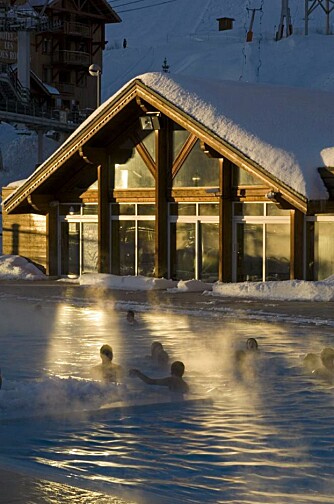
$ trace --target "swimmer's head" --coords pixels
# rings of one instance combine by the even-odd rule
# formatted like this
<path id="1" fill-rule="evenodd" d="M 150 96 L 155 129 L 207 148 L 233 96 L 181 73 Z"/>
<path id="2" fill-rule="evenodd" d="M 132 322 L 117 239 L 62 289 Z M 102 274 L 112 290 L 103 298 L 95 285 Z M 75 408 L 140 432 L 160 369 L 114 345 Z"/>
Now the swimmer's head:
<path id="1" fill-rule="evenodd" d="M 180 361 L 176 361 L 172 363 L 171 368 L 171 375 L 177 376 L 178 377 L 182 377 L 184 373 L 185 369 L 184 363 Z"/>
<path id="2" fill-rule="evenodd" d="M 253 351 L 258 349 L 258 344 L 256 339 L 254 338 L 248 338 L 246 344 L 247 349 Z"/>
<path id="3" fill-rule="evenodd" d="M 102 359 L 105 358 L 106 358 L 111 361 L 112 361 L 113 357 L 113 351 L 111 346 L 107 344 L 104 344 L 100 349 L 100 355 Z"/>
<path id="4" fill-rule="evenodd" d="M 129 310 L 127 313 L 127 317 L 126 317 L 128 322 L 133 322 L 135 318 L 135 314 L 133 310 Z"/>
<path id="5" fill-rule="evenodd" d="M 158 355 L 162 350 L 163 352 L 163 346 L 160 342 L 156 341 L 151 344 L 151 353 L 152 357 L 154 357 Z"/>
<path id="6" fill-rule="evenodd" d="M 334 370 L 334 349 L 330 347 L 328 347 L 323 349 L 320 355 L 322 363 L 323 363 L 324 367 L 325 367 L 330 370 Z"/>

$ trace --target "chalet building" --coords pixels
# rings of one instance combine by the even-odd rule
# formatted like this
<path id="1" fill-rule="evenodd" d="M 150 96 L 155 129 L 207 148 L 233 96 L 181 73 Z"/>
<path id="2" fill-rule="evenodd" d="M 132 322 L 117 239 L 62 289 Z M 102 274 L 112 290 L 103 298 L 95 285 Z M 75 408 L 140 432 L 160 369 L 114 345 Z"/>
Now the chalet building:
<path id="1" fill-rule="evenodd" d="M 330 166 L 334 166 L 334 99 L 332 93 L 235 82 L 207 81 L 161 73 L 143 75 L 131 81 L 93 113 L 27 180 L 3 188 L 3 254 L 20 254 L 44 268 L 47 274 L 54 276 L 79 275 L 93 272 L 162 277 L 175 279 L 232 282 L 301 279 L 320 280 L 334 273 L 334 174 Z"/>
<path id="2" fill-rule="evenodd" d="M 0 101 L 12 100 L 15 90 L 34 88 L 34 75 L 51 90 L 56 90 L 56 94 L 49 96 L 42 88 L 37 96 L 38 101 L 46 101 L 49 106 L 69 111 L 90 110 L 96 109 L 97 97 L 97 90 L 100 80 L 89 75 L 89 68 L 93 63 L 102 69 L 102 54 L 106 44 L 105 25 L 122 21 L 106 0 L 31 0 L 28 4 L 22 0 L 1 2 L 0 47 L 0 60 L 1 72 Z M 30 97 L 30 99 L 36 97 L 36 85 Z M 9 81 L 6 87 L 5 75 Z M 13 18 L 13 6 L 16 10 Z M 19 94 L 16 99 L 21 100 Z"/>

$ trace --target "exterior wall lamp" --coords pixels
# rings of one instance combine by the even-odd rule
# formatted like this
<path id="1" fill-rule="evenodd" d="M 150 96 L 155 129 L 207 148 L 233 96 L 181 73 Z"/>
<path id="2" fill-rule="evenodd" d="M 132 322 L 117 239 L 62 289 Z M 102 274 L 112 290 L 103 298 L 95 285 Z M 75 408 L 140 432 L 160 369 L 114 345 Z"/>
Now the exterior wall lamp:
<path id="1" fill-rule="evenodd" d="M 156 130 L 160 130 L 160 123 L 159 118 L 160 116 L 160 112 L 147 112 L 145 116 L 142 116 L 138 119 L 140 119 L 140 125 L 142 130 L 147 130 L 151 131 Z"/>
<path id="2" fill-rule="evenodd" d="M 276 203 L 280 202 L 278 201 L 280 196 L 280 192 L 271 190 L 266 194 L 266 198 L 271 201 L 275 203 Z"/>
<path id="3" fill-rule="evenodd" d="M 89 74 L 92 76 L 97 78 L 97 108 L 100 106 L 101 102 L 101 76 L 102 72 L 101 67 L 97 64 L 91 64 L 89 67 Z"/>

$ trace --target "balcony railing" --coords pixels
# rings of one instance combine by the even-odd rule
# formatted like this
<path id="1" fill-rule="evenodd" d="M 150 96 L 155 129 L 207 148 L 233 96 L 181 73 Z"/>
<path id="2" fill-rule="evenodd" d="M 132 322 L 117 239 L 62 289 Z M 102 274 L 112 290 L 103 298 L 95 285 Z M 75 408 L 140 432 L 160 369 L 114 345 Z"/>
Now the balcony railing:
<path id="1" fill-rule="evenodd" d="M 91 36 L 91 31 L 90 27 L 81 23 L 71 22 L 65 22 L 64 25 L 64 33 L 68 35 L 79 35 L 86 38 L 90 38 Z"/>
<path id="2" fill-rule="evenodd" d="M 73 51 L 63 50 L 53 54 L 53 59 L 54 63 L 58 63 L 76 66 L 84 66 L 88 67 L 90 64 L 91 57 L 89 53 L 78 51 Z"/>
<path id="3" fill-rule="evenodd" d="M 61 82 L 63 83 L 55 82 L 53 82 L 52 85 L 55 88 L 62 94 L 74 95 L 75 88 L 74 84 Z"/>

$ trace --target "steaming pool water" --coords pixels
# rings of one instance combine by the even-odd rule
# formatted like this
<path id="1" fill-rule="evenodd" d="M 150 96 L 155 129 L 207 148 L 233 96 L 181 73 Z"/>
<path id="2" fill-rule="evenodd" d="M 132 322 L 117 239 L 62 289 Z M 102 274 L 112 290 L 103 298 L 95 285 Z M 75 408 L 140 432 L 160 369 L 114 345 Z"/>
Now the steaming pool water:
<path id="1" fill-rule="evenodd" d="M 152 504 L 169 503 L 290 503 L 334 503 L 334 479 L 333 386 L 318 382 L 302 370 L 302 357 L 308 352 L 320 352 L 323 347 L 333 345 L 334 329 L 330 326 L 303 325 L 241 319 L 217 313 L 191 313 L 155 311 L 152 307 L 142 306 L 135 325 L 127 324 L 124 310 L 117 309 L 110 299 L 87 303 L 79 300 L 39 301 L 14 297 L 1 297 L 0 365 L 2 369 L 3 385 L 0 394 L 0 417 L 1 467 L 16 468 L 36 476 L 107 494 L 112 502 Z M 175 402 L 163 388 L 149 386 L 135 378 L 126 377 L 121 385 L 104 385 L 91 379 L 90 369 L 99 362 L 99 347 L 106 342 L 114 348 L 114 360 L 126 368 L 137 367 L 153 377 L 168 374 L 155 369 L 145 358 L 154 339 L 162 341 L 172 360 L 183 360 L 186 367 L 185 378 L 191 388 L 191 396 L 183 402 Z M 238 374 L 232 366 L 235 349 L 244 347 L 247 337 L 254 337 L 259 341 L 260 353 L 245 374 Z"/>

